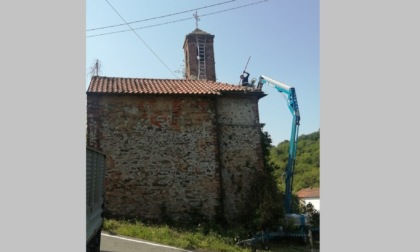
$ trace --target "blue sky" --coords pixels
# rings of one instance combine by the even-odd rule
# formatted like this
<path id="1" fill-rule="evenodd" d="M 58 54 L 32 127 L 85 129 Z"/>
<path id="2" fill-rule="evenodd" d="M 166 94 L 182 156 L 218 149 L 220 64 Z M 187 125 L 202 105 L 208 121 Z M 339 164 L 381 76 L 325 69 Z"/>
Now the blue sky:
<path id="1" fill-rule="evenodd" d="M 238 85 L 240 75 L 243 71 L 249 57 L 251 57 L 247 69 L 252 79 L 264 75 L 296 88 L 301 120 L 299 135 L 312 133 L 320 129 L 319 18 L 319 0 L 158 0 L 128 0 L 124 1 L 108 0 L 87 0 L 86 8 L 86 89 L 90 80 L 90 68 L 98 58 L 101 63 L 100 75 L 115 77 L 160 78 L 182 78 L 180 71 L 183 65 L 183 43 L 186 35 L 197 27 L 193 16 L 196 8 L 199 16 L 198 28 L 215 35 L 214 42 L 217 81 Z M 260 122 L 265 124 L 264 130 L 270 134 L 274 145 L 290 139 L 292 116 L 281 93 L 269 86 L 264 86 L 263 91 L 268 95 L 259 101 Z M 131 29 L 126 25 L 105 29 L 90 30 L 95 28 L 125 24 L 119 15 L 127 22 L 132 22 L 147 19 L 151 20 L 129 24 L 133 28 L 142 28 L 137 30 L 138 38 L 132 31 L 96 36 L 102 34 Z M 180 12 L 185 13 L 163 17 Z"/>

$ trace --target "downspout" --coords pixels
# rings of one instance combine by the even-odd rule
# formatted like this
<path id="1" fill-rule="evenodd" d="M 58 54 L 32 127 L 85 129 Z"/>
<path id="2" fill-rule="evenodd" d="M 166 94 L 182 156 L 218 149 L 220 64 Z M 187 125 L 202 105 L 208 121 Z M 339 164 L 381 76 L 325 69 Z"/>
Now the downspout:
<path id="1" fill-rule="evenodd" d="M 224 168 L 223 163 L 221 151 L 222 150 L 221 135 L 221 126 L 218 119 L 219 118 L 218 109 L 218 97 L 216 96 L 214 100 L 215 108 L 215 114 L 216 136 L 216 144 L 217 148 L 216 153 L 216 158 L 218 161 L 218 169 L 220 185 L 220 204 L 216 214 L 217 214 L 217 218 L 218 218 L 224 222 L 226 221 L 225 210 L 225 193 L 224 186 L 223 177 L 222 173 Z"/>

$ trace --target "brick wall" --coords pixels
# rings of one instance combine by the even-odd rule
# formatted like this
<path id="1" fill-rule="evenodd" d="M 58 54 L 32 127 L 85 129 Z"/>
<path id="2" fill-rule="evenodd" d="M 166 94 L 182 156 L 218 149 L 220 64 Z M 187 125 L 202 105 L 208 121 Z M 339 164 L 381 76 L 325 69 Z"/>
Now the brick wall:
<path id="1" fill-rule="evenodd" d="M 150 219 L 160 219 L 164 214 L 176 220 L 188 219 L 192 212 L 199 213 L 211 218 L 215 216 L 218 209 L 224 209 L 224 215 L 230 220 L 234 220 L 246 205 L 246 195 L 250 179 L 254 170 L 262 167 L 261 147 L 260 143 L 257 99 L 229 97 L 171 96 L 106 96 L 88 95 L 88 132 L 87 137 L 88 145 L 98 148 L 107 154 L 107 169 L 105 181 L 106 214 L 130 217 L 140 217 Z"/>
<path id="2" fill-rule="evenodd" d="M 198 54 L 197 47 L 197 39 L 205 39 L 206 41 L 205 47 L 206 77 L 207 80 L 216 81 L 215 61 L 214 50 L 214 35 L 208 34 L 203 34 L 191 33 L 186 36 L 184 43 L 184 51 L 185 59 L 184 61 L 186 65 L 185 68 L 185 75 L 186 79 L 190 79 L 193 76 L 198 77 L 198 62 L 197 58 Z"/>

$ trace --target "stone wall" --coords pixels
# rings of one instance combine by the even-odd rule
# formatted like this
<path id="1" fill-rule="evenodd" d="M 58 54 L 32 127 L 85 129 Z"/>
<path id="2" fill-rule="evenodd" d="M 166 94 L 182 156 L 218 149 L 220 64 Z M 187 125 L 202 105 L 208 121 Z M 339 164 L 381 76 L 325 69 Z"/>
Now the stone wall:
<path id="1" fill-rule="evenodd" d="M 246 195 L 249 190 L 248 186 L 254 170 L 262 167 L 262 155 L 259 131 L 258 106 L 258 99 L 230 97 L 180 96 L 109 96 L 88 95 L 88 145 L 99 149 L 107 154 L 107 169 L 105 181 L 106 215 L 160 219 L 164 216 L 169 216 L 175 220 L 184 220 L 197 213 L 213 218 L 221 208 L 226 218 L 232 220 L 239 216 L 242 208 L 246 206 Z"/>
<path id="2" fill-rule="evenodd" d="M 255 170 L 263 168 L 263 161 L 258 110 L 258 102 L 257 98 L 224 97 L 223 99 L 219 99 L 217 107 L 218 111 L 218 121 L 220 129 L 220 145 L 222 172 L 222 182 L 224 194 L 224 213 L 227 219 L 234 221 L 241 217 L 241 212 L 246 207 L 250 185 Z"/>

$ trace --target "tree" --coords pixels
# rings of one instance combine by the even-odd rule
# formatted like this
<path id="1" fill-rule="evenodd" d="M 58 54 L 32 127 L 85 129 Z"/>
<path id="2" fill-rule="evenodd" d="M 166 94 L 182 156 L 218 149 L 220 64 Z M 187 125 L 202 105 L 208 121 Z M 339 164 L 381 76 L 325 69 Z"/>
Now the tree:
<path id="1" fill-rule="evenodd" d="M 296 160 L 293 181 L 293 191 L 296 192 L 307 187 L 319 187 L 320 181 L 320 153 L 319 149 L 320 143 L 320 131 L 319 131 L 306 135 L 302 135 L 298 137 Z M 271 146 L 268 159 L 272 164 L 274 171 L 273 173 L 278 185 L 282 191 L 284 186 L 284 172 L 287 165 L 289 144 L 289 141 L 285 140 L 276 146 Z"/>

